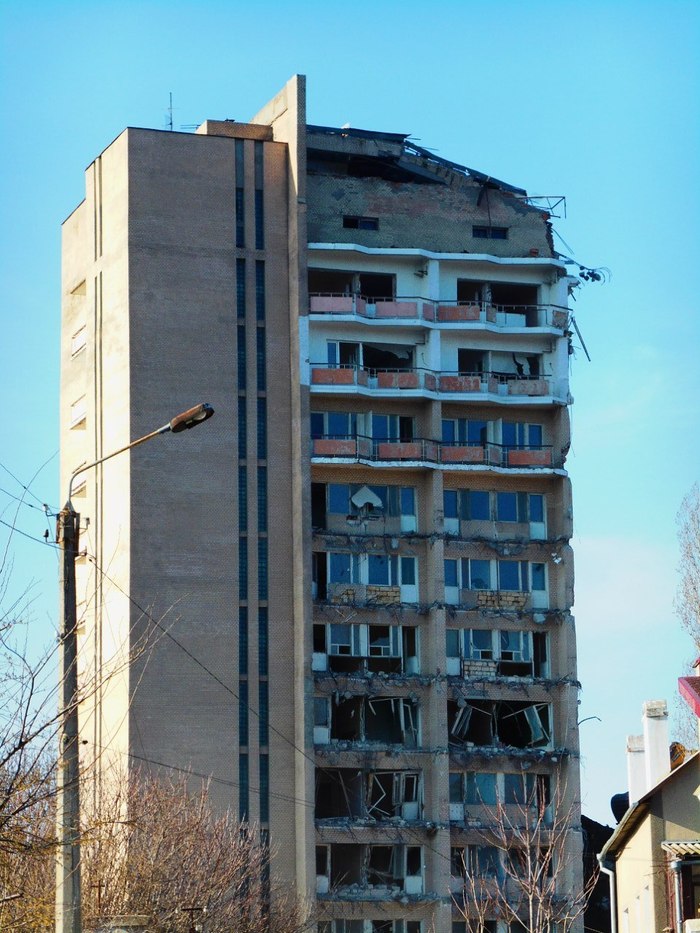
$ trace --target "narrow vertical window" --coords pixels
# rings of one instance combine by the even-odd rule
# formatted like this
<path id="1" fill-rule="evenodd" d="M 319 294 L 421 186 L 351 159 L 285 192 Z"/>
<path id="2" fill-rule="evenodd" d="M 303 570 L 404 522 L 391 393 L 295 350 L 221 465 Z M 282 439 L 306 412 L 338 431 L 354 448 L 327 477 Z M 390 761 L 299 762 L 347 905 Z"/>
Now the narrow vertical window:
<path id="1" fill-rule="evenodd" d="M 247 746 L 249 737 L 248 720 L 248 684 L 247 680 L 240 680 L 239 685 L 239 744 L 243 746 Z"/>
<path id="2" fill-rule="evenodd" d="M 245 466 L 239 466 L 238 471 L 238 501 L 239 523 L 239 533 L 247 533 L 247 471 Z"/>
<path id="3" fill-rule="evenodd" d="M 263 677 L 268 675 L 268 652 L 269 648 L 268 641 L 269 634 L 268 611 L 267 607 L 260 607 L 258 611 L 259 643 L 258 653 L 259 657 L 259 676 Z"/>
<path id="4" fill-rule="evenodd" d="M 266 301 L 265 286 L 265 265 L 264 261 L 257 260 L 255 266 L 255 279 L 256 301 L 256 319 L 260 322 L 264 322 L 265 318 L 265 305 Z"/>
<path id="5" fill-rule="evenodd" d="M 262 190 L 256 190 L 254 203 L 255 209 L 255 247 L 260 250 L 264 249 L 264 203 Z"/>
<path id="6" fill-rule="evenodd" d="M 267 430 L 266 407 L 266 400 L 260 397 L 257 401 L 257 455 L 258 459 L 263 460 L 267 458 Z"/>
<path id="7" fill-rule="evenodd" d="M 247 449 L 247 425 L 246 398 L 241 395 L 238 399 L 238 458 L 242 460 L 246 459 Z"/>
<path id="8" fill-rule="evenodd" d="M 264 327 L 258 327 L 256 334 L 256 352 L 257 374 L 257 389 L 260 393 L 266 391 L 266 359 L 265 342 L 266 336 Z"/>
<path id="9" fill-rule="evenodd" d="M 239 599 L 243 601 L 247 601 L 248 581 L 248 542 L 246 537 L 239 537 Z"/>
<path id="10" fill-rule="evenodd" d="M 261 465 L 258 469 L 258 484 L 257 488 L 258 504 L 258 531 L 263 532 L 267 532 L 267 468 Z"/>
<path id="11" fill-rule="evenodd" d="M 235 201 L 235 217 L 236 239 L 236 246 L 240 248 L 245 247 L 245 219 L 244 196 L 244 140 L 237 139 L 235 142 L 235 174 L 236 178 Z"/>
<path id="12" fill-rule="evenodd" d="M 239 675 L 246 676 L 248 672 L 248 649 L 249 643 L 248 620 L 248 610 L 246 606 L 241 606 L 239 609 Z"/>
<path id="13" fill-rule="evenodd" d="M 246 391 L 246 378 L 247 374 L 246 365 L 246 329 L 245 324 L 239 324 L 237 328 L 237 378 L 239 391 Z"/>
<path id="14" fill-rule="evenodd" d="M 259 764 L 260 804 L 260 820 L 263 824 L 269 822 L 269 755 L 260 755 Z"/>
<path id="15" fill-rule="evenodd" d="M 238 319 L 245 318 L 246 308 L 246 265 L 244 259 L 240 258 L 236 260 L 236 287 L 237 315 Z"/>
<path id="16" fill-rule="evenodd" d="M 239 753 L 239 819 L 242 821 L 247 821 L 249 817 L 249 764 L 248 755 L 244 753 Z"/>
<path id="17" fill-rule="evenodd" d="M 258 598 L 262 601 L 267 601 L 268 597 L 268 543 L 267 538 L 260 538 L 258 541 Z"/>
<path id="18" fill-rule="evenodd" d="M 262 747 L 269 745 L 269 704 L 268 681 L 261 681 L 259 684 L 259 743 Z"/>

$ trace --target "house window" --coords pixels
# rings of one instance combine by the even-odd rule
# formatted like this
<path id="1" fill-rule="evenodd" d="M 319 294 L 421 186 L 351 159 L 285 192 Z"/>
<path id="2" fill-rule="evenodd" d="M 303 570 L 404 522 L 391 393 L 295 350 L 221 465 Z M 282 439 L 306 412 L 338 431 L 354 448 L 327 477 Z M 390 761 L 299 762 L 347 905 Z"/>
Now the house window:
<path id="1" fill-rule="evenodd" d="M 343 218 L 343 227 L 347 229 L 374 230 L 378 230 L 378 218 L 376 217 L 359 216 L 351 215 L 345 215 Z"/>
<path id="2" fill-rule="evenodd" d="M 357 435 L 357 414 L 346 412 L 312 412 L 310 418 L 311 434 L 312 438 L 354 439 Z"/>
<path id="3" fill-rule="evenodd" d="M 371 416 L 372 438 L 376 441 L 393 441 L 408 442 L 414 439 L 414 418 L 407 416 L 374 414 Z"/>
<path id="4" fill-rule="evenodd" d="M 491 561 L 487 560 L 464 558 L 460 560 L 452 559 L 444 559 L 445 585 L 448 587 L 458 587 L 459 589 L 486 590 L 492 589 Z"/>
<path id="5" fill-rule="evenodd" d="M 86 423 L 87 405 L 86 396 L 84 395 L 73 402 L 70 409 L 70 427 L 73 428 Z"/>
<path id="6" fill-rule="evenodd" d="M 517 449 L 541 449 L 543 444 L 543 427 L 539 424 L 531 424 L 516 422 L 503 422 L 501 431 L 502 437 L 502 446 Z"/>
<path id="7" fill-rule="evenodd" d="M 489 239 L 506 240 L 508 237 L 508 227 L 477 225 L 473 225 L 472 230 L 472 235 L 474 238 L 485 239 Z"/>
<path id="8" fill-rule="evenodd" d="M 82 325 L 74 334 L 71 341 L 71 356 L 74 357 L 82 350 L 86 347 L 86 343 L 87 335 L 86 326 Z"/>
<path id="9" fill-rule="evenodd" d="M 488 423 L 485 421 L 460 418 L 458 419 L 442 419 L 442 442 L 446 444 L 461 444 L 471 446 L 484 446 L 487 442 L 487 433 Z"/>

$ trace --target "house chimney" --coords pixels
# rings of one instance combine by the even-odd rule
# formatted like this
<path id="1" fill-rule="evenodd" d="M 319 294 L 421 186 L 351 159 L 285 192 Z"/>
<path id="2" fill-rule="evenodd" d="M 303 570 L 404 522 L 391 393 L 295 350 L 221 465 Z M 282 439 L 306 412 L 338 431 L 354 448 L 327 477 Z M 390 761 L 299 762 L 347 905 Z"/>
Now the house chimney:
<path id="1" fill-rule="evenodd" d="M 644 737 L 640 735 L 629 735 L 627 739 L 626 751 L 629 798 L 630 807 L 641 798 L 646 791 L 646 779 L 644 745 Z"/>
<path id="2" fill-rule="evenodd" d="M 644 791 L 648 791 L 670 772 L 668 709 L 666 700 L 653 700 L 644 702 L 642 720 L 643 730 L 646 787 Z"/>

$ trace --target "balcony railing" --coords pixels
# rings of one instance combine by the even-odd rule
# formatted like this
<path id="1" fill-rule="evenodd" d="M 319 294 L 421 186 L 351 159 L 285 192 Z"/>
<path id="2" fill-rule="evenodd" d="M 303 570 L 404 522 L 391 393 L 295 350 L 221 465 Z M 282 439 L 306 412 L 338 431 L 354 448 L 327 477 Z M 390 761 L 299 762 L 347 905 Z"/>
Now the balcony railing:
<path id="1" fill-rule="evenodd" d="M 377 439 L 362 435 L 347 435 L 325 434 L 312 439 L 311 454 L 313 458 L 367 461 L 379 463 L 408 461 L 437 465 L 473 465 L 516 468 L 560 468 L 563 464 L 563 458 L 554 456 L 552 445 L 527 445 L 516 447 L 493 443 L 480 444 L 465 442 L 448 442 L 422 438 L 398 440 Z"/>
<path id="2" fill-rule="evenodd" d="M 505 305 L 481 302 L 437 301 L 414 296 L 399 298 L 377 298 L 369 296 L 326 293 L 311 293 L 309 308 L 311 314 L 352 316 L 372 320 L 400 320 L 446 324 L 474 324 L 478 323 L 505 328 L 521 328 L 548 327 L 564 331 L 568 325 L 569 315 L 568 308 L 546 304 L 520 305 Z"/>
<path id="3" fill-rule="evenodd" d="M 368 369 L 355 364 L 334 364 L 312 363 L 312 387 L 360 387 L 380 392 L 384 390 L 405 390 L 437 392 L 443 394 L 487 394 L 517 397 L 545 397 L 553 394 L 554 380 L 546 376 L 529 376 L 507 373 L 482 372 L 472 373 L 441 371 L 437 372 L 423 368 Z"/>

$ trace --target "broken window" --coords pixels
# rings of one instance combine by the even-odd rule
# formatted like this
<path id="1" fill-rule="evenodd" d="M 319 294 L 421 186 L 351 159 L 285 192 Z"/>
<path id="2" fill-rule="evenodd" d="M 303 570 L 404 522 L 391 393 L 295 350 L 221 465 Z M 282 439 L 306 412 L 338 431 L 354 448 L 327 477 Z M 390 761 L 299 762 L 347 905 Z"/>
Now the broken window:
<path id="1" fill-rule="evenodd" d="M 457 300 L 459 304 L 478 303 L 486 299 L 488 285 L 485 282 L 476 280 L 459 279 L 457 282 Z"/>
<path id="2" fill-rule="evenodd" d="M 319 269 L 308 269 L 308 289 L 310 294 L 343 295 L 352 295 L 353 289 L 354 273 L 344 270 L 339 271 Z"/>
<path id="3" fill-rule="evenodd" d="M 465 846 L 451 846 L 451 873 L 453 877 L 464 879 L 468 876 L 483 878 L 497 878 L 501 874 L 499 850 L 495 846 L 481 845 L 469 845 Z"/>
<path id="4" fill-rule="evenodd" d="M 409 893 L 422 893 L 422 851 L 420 846 L 343 844 L 332 844 L 330 848 L 330 884 L 332 890 L 340 890 L 351 885 L 356 885 L 362 888 L 382 889 L 388 893 L 402 891 Z"/>
<path id="5" fill-rule="evenodd" d="M 378 771 L 367 774 L 367 815 L 379 820 L 392 819 L 418 819 L 422 811 L 420 774 L 416 772 L 392 771 Z"/>
<path id="6" fill-rule="evenodd" d="M 418 673 L 418 662 L 417 632 L 415 628 L 407 626 L 326 623 L 318 624 L 314 625 L 313 670 L 320 671 L 350 672 L 363 670 L 388 673 Z"/>
<path id="7" fill-rule="evenodd" d="M 343 215 L 343 227 L 347 229 L 372 230 L 378 230 L 378 218 L 374 217 L 369 217 L 349 215 Z"/>
<path id="8" fill-rule="evenodd" d="M 467 348 L 458 348 L 457 352 L 458 360 L 458 370 L 460 375 L 479 375 L 488 370 L 488 354 L 484 351 Z"/>
<path id="9" fill-rule="evenodd" d="M 477 225 L 473 225 L 472 230 L 472 237 L 480 239 L 485 239 L 506 240 L 508 237 L 508 227 Z"/>
<path id="10" fill-rule="evenodd" d="M 395 295 L 395 277 L 393 274 L 371 273 L 360 272 L 359 275 L 359 286 L 360 294 L 370 302 L 377 299 L 384 300 L 392 300 Z"/>
<path id="11" fill-rule="evenodd" d="M 407 747 L 416 747 L 418 740 L 418 705 L 416 701 L 399 697 L 340 697 L 336 695 L 331 708 L 331 719 L 330 738 L 334 741 L 368 742 L 391 745 L 398 744 Z"/>
<path id="12" fill-rule="evenodd" d="M 537 285 L 507 283 L 491 283 L 490 289 L 491 293 L 491 300 L 494 305 L 503 307 L 513 311 L 524 312 L 538 304 L 538 289 Z"/>
<path id="13" fill-rule="evenodd" d="M 510 746 L 519 748 L 542 747 L 548 746 L 551 741 L 549 704 L 508 701 L 473 700 L 448 701 L 448 723 L 451 743 L 459 745 L 494 746 Z"/>
<path id="14" fill-rule="evenodd" d="M 472 672 L 470 666 L 461 662 L 473 660 L 479 661 L 488 660 L 495 660 L 495 673 L 507 676 L 528 676 L 549 677 L 548 649 L 548 634 L 543 632 L 531 632 L 519 630 L 446 629 L 446 646 L 448 674 L 469 676 Z"/>
<path id="15" fill-rule="evenodd" d="M 351 818 L 362 818 L 366 816 L 365 795 L 362 771 L 353 769 L 316 769 L 315 819 Z"/>
<path id="16" fill-rule="evenodd" d="M 379 821 L 398 819 L 407 820 L 419 819 L 422 812 L 422 787 L 420 771 L 363 771 L 345 768 L 316 770 L 315 819 L 373 819 Z"/>

